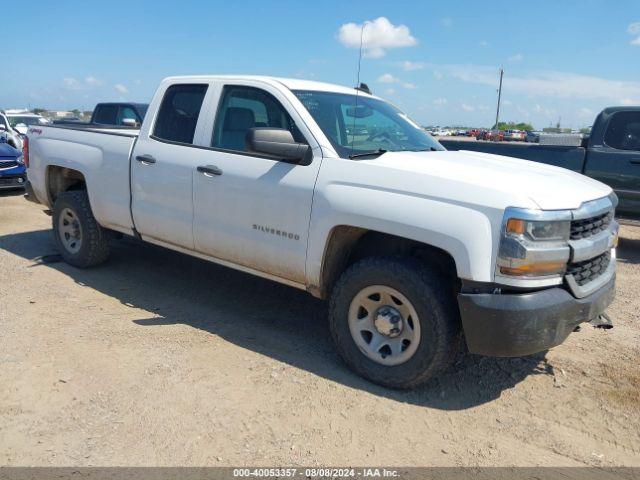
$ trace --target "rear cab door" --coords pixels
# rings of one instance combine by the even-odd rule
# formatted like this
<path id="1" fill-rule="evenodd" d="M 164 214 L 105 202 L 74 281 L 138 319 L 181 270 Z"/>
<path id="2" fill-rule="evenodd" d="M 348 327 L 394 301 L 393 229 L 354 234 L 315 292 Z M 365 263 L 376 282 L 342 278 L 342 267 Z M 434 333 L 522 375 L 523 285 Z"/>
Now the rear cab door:
<path id="1" fill-rule="evenodd" d="M 605 111 L 597 118 L 596 125 L 600 124 L 592 134 L 592 141 L 587 152 L 585 168 L 585 174 L 611 186 L 619 198 L 618 212 L 636 215 L 640 215 L 640 109 L 625 109 L 612 112 Z"/>
<path id="2" fill-rule="evenodd" d="M 207 116 L 204 112 L 205 98 L 210 90 L 208 81 L 187 80 L 182 82 L 169 79 L 161 84 L 150 107 L 131 158 L 131 209 L 137 231 L 145 240 L 169 244 L 190 250 L 194 250 L 193 225 L 193 171 L 202 163 L 201 152 L 197 147 L 201 142 Z"/>

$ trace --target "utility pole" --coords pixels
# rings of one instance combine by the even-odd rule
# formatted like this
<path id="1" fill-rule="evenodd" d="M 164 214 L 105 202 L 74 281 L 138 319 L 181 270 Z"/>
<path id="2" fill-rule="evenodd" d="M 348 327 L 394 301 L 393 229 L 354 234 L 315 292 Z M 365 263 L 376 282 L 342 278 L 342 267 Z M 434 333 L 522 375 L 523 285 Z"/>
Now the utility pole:
<path id="1" fill-rule="evenodd" d="M 498 130 L 499 115 L 500 107 L 501 95 L 503 76 L 504 71 L 502 67 L 501 67 L 499 71 L 500 76 L 499 81 L 498 97 L 497 102 L 497 107 L 495 124 L 494 128 Z"/>

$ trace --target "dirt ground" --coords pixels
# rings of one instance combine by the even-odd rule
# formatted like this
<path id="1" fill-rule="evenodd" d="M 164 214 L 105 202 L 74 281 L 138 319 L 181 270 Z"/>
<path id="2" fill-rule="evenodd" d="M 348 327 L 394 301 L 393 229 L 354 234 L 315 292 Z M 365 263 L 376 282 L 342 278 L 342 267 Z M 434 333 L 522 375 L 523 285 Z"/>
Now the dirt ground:
<path id="1" fill-rule="evenodd" d="M 606 331 L 584 326 L 561 346 L 535 357 L 499 360 L 472 356 L 462 359 L 453 372 L 417 391 L 397 392 L 374 386 L 349 371 L 335 354 L 327 332 L 325 304 L 300 291 L 132 240 L 117 241 L 107 265 L 83 271 L 59 262 L 50 237 L 50 218 L 17 195 L 3 193 L 0 197 L 0 465 L 63 466 L 282 465 L 497 466 L 640 466 L 640 227 L 623 227 L 620 242 L 617 299 L 608 312 L 616 328 Z"/>

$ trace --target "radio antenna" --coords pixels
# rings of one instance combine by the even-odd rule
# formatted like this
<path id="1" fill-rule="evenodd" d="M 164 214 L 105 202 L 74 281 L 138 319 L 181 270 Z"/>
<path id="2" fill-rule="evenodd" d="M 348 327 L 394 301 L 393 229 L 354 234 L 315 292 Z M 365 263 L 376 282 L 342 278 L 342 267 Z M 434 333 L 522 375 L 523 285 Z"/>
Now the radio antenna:
<path id="1" fill-rule="evenodd" d="M 362 55 L 364 30 L 366 25 L 369 22 L 365 21 L 362 25 L 361 32 L 359 52 L 357 72 L 356 93 L 355 103 L 353 124 L 352 128 L 351 141 L 351 149 L 350 156 L 353 155 L 355 135 L 355 127 L 357 115 L 358 97 L 360 89 L 360 76 Z"/>

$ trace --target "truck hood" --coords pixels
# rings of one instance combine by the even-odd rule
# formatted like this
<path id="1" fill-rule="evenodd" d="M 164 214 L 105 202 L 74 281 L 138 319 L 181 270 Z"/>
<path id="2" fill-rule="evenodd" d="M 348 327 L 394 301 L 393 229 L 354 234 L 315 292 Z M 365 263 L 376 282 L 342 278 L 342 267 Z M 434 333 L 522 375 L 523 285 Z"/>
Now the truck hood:
<path id="1" fill-rule="evenodd" d="M 502 193 L 503 202 L 511 206 L 549 210 L 577 208 L 584 202 L 607 196 L 612 191 L 609 186 L 578 173 L 563 168 L 510 157 L 464 150 L 459 151 L 409 152 L 388 152 L 376 158 L 362 161 L 369 164 L 410 173 L 414 179 L 416 175 L 438 179 L 445 184 L 459 184 L 460 188 L 468 188 L 473 191 Z M 450 194 L 460 195 L 460 191 Z"/>

